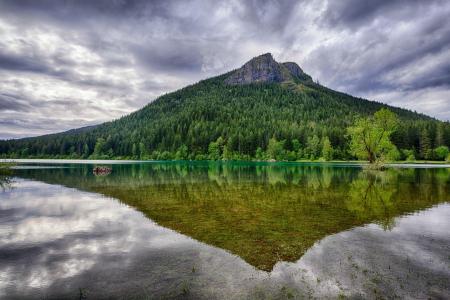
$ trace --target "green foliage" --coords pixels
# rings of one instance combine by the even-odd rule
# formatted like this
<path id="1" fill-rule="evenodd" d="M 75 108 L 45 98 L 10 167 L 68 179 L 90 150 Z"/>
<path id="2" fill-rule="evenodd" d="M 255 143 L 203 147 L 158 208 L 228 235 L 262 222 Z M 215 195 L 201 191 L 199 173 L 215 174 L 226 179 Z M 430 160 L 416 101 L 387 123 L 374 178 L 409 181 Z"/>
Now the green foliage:
<path id="1" fill-rule="evenodd" d="M 139 158 L 142 159 L 148 159 L 148 154 L 147 149 L 142 141 L 141 143 L 140 141 L 139 146 Z"/>
<path id="2" fill-rule="evenodd" d="M 79 189 L 100 194 L 117 199 L 142 212 L 156 223 L 209 245 L 222 248 L 240 257 L 257 268 L 270 272 L 278 261 L 297 261 L 309 248 L 327 236 L 366 224 L 377 223 L 387 229 L 391 228 L 397 217 L 423 210 L 448 200 L 450 184 L 450 171 L 444 168 L 436 169 L 417 168 L 413 169 L 389 169 L 384 172 L 362 170 L 358 168 L 298 165 L 227 163 L 181 162 L 179 163 L 119 164 L 113 166 L 113 173 L 100 179 L 87 175 L 91 172 L 86 164 L 79 168 L 67 168 L 39 170 L 35 169 L 21 170 L 16 176 Z"/>
<path id="3" fill-rule="evenodd" d="M 98 138 L 95 144 L 94 151 L 90 158 L 99 159 L 105 159 L 109 158 L 106 148 L 106 142 L 104 138 L 100 137 L 101 138 Z"/>
<path id="4" fill-rule="evenodd" d="M 186 145 L 181 145 L 178 149 L 175 154 L 175 159 L 178 160 L 187 160 L 188 158 L 188 149 Z"/>
<path id="5" fill-rule="evenodd" d="M 401 155 L 400 151 L 396 148 L 396 146 L 392 144 L 392 147 L 389 148 L 386 154 L 386 159 L 390 161 L 396 161 L 400 160 L 401 156 Z"/>
<path id="6" fill-rule="evenodd" d="M 210 160 L 219 160 L 221 157 L 221 152 L 219 146 L 217 142 L 211 142 L 208 147 L 208 155 Z"/>
<path id="7" fill-rule="evenodd" d="M 367 160 L 371 163 L 373 163 L 390 155 L 396 154 L 396 149 L 394 144 L 390 140 L 391 135 L 397 127 L 398 123 L 397 117 L 394 113 L 387 109 L 383 108 L 375 113 L 373 116 L 358 119 L 353 126 L 348 128 L 348 132 L 351 139 L 350 148 L 353 154 L 362 159 Z"/>
<path id="8" fill-rule="evenodd" d="M 333 158 L 333 149 L 331 145 L 330 141 L 328 137 L 324 137 L 322 140 L 322 157 L 327 161 L 332 160 Z"/>
<path id="9" fill-rule="evenodd" d="M 265 158 L 265 154 L 261 147 L 258 147 L 256 150 L 255 154 L 255 158 L 258 160 L 264 160 Z"/>
<path id="10" fill-rule="evenodd" d="M 450 152 L 448 147 L 446 146 L 438 146 L 434 151 L 437 159 L 440 160 L 444 160 L 448 157 Z"/>
<path id="11" fill-rule="evenodd" d="M 414 150 L 418 159 L 433 158 L 433 149 L 439 146 L 450 146 L 450 125 L 416 113 L 357 98 L 331 90 L 312 82 L 287 85 L 275 84 L 225 85 L 223 81 L 226 75 L 206 80 L 160 97 L 140 110 L 114 121 L 98 125 L 45 136 L 15 140 L 0 141 L 0 158 L 122 158 L 145 159 L 252 159 L 265 160 L 269 159 L 288 160 L 313 159 L 350 159 L 361 156 L 361 151 L 355 151 L 346 135 L 348 126 L 365 119 L 380 109 L 387 108 L 396 114 L 400 122 L 389 138 L 398 149 Z M 272 137 L 276 140 L 277 144 L 272 141 L 271 150 L 268 143 Z M 331 153 L 328 148 L 326 137 L 330 141 Z"/>
<path id="12" fill-rule="evenodd" d="M 305 150 L 305 154 L 306 158 L 313 160 L 319 158 L 320 154 L 320 140 L 318 136 L 316 135 L 308 137 L 307 141 L 307 145 Z"/>
<path id="13" fill-rule="evenodd" d="M 84 142 L 83 149 L 83 158 L 88 158 L 89 156 L 89 151 L 90 153 L 88 145 L 85 143 Z"/>
<path id="14" fill-rule="evenodd" d="M 416 160 L 414 152 L 414 150 L 402 149 L 400 153 L 400 158 L 407 161 L 414 161 Z"/>
<path id="15" fill-rule="evenodd" d="M 274 138 L 271 138 L 269 141 L 267 152 L 270 159 L 280 160 L 284 160 L 286 157 L 286 152 L 284 148 L 285 141 L 278 141 Z"/>
<path id="16" fill-rule="evenodd" d="M 425 128 L 421 131 L 420 140 L 420 150 L 421 158 L 429 160 L 432 159 L 432 152 L 431 143 L 428 132 Z"/>

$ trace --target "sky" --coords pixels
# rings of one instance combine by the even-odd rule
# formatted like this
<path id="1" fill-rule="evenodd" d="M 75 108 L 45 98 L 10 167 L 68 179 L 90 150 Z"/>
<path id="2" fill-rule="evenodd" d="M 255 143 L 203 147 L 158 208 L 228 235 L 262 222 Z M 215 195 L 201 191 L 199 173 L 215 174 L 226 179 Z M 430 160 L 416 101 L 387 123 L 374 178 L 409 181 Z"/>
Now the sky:
<path id="1" fill-rule="evenodd" d="M 239 67 L 253 57 L 270 51 L 278 62 L 293 61 L 322 85 L 357 96 L 417 111 L 442 120 L 450 120 L 450 0 L 396 0 L 362 1 L 356 0 L 278 1 L 194 0 L 130 1 L 123 0 L 69 1 L 0 0 L 0 139 L 6 139 L 40 135 L 91 125 L 118 118 L 138 109 L 162 95 L 198 81 Z"/>

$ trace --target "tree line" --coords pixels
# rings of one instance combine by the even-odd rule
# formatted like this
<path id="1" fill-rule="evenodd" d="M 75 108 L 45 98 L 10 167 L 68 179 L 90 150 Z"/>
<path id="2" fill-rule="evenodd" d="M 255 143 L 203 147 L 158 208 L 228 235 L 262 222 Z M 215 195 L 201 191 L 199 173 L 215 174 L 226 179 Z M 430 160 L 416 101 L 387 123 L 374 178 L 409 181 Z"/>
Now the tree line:
<path id="1" fill-rule="evenodd" d="M 78 158 L 93 159 L 222 160 L 351 160 L 359 157 L 352 147 L 349 129 L 363 117 L 368 117 L 383 108 L 390 109 L 399 120 L 389 136 L 393 146 L 385 158 L 391 160 L 446 160 L 450 144 L 450 124 L 413 112 L 358 98 L 328 89 L 315 83 L 287 84 L 255 84 L 230 87 L 222 82 L 226 75 L 221 75 L 162 96 L 142 109 L 114 121 L 89 128 L 38 137 L 15 140 L 0 141 L 0 158 Z"/>

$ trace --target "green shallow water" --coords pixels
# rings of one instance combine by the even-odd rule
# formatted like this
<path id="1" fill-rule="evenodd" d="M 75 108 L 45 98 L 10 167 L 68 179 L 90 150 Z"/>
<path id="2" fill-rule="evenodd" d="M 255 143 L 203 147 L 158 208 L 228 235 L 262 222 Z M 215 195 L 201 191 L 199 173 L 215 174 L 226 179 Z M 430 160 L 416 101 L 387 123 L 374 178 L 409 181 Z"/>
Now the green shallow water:
<path id="1" fill-rule="evenodd" d="M 254 268 L 255 272 L 268 272 L 277 273 L 279 268 L 287 263 L 302 263 L 302 257 L 320 246 L 321 242 L 343 233 L 356 231 L 367 226 L 375 226 L 385 233 L 395 232 L 398 220 L 417 216 L 426 211 L 444 206 L 444 212 L 450 196 L 450 170 L 443 168 L 392 168 L 382 172 L 362 170 L 358 165 L 335 164 L 289 164 L 160 162 L 111 164 L 112 173 L 106 176 L 96 176 L 92 174 L 93 164 L 32 164 L 20 165 L 7 176 L 20 181 L 24 180 L 72 188 L 76 191 L 98 194 L 115 199 L 141 213 L 151 222 L 206 245 L 223 250 Z M 376 249 L 385 247 L 382 237 L 378 244 L 367 241 L 365 245 Z M 448 240 L 444 239 L 439 246 L 448 249 Z M 327 291 L 337 297 L 346 290 L 331 293 L 331 286 Z M 345 246 L 341 245 L 334 250 L 343 254 Z M 125 221 L 120 218 L 112 221 L 118 226 Z M 440 278 L 448 279 L 447 268 Z M 361 286 L 357 293 L 369 293 Z M 178 269 L 169 264 L 165 271 Z M 376 269 L 368 264 L 366 272 Z M 272 293 L 261 289 L 262 296 Z M 438 295 L 444 289 L 437 284 Z M 220 268 L 217 272 L 234 273 Z M 286 285 L 295 290 L 296 283 Z M 374 259 L 361 257 L 362 262 Z M 369 288 L 372 298 L 375 289 Z M 219 289 L 211 283 L 210 289 Z M 197 296 L 207 295 L 203 290 Z M 170 288 L 162 286 L 163 292 Z M 384 288 L 385 293 L 393 292 Z M 157 295 L 167 295 L 160 291 Z"/>

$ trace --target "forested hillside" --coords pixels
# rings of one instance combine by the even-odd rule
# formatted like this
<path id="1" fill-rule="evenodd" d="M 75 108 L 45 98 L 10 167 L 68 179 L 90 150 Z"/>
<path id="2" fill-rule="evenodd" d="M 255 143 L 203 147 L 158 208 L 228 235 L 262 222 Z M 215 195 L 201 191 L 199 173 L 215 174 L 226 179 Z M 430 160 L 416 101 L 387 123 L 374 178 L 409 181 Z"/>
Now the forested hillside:
<path id="1" fill-rule="evenodd" d="M 397 114 L 401 123 L 391 138 L 398 150 L 391 159 L 444 159 L 439 151 L 434 150 L 440 146 L 450 146 L 450 125 L 421 114 L 354 97 L 331 90 L 316 83 L 297 66 L 292 70 L 290 63 L 272 65 L 271 56 L 254 58 L 241 69 L 216 77 L 208 79 L 160 97 L 140 110 L 114 121 L 81 130 L 74 130 L 62 133 L 16 140 L 0 141 L 0 156 L 15 158 L 122 158 L 145 159 L 264 159 L 290 160 L 311 159 L 354 159 L 349 150 L 347 129 L 358 117 L 369 115 L 384 107 Z"/>

